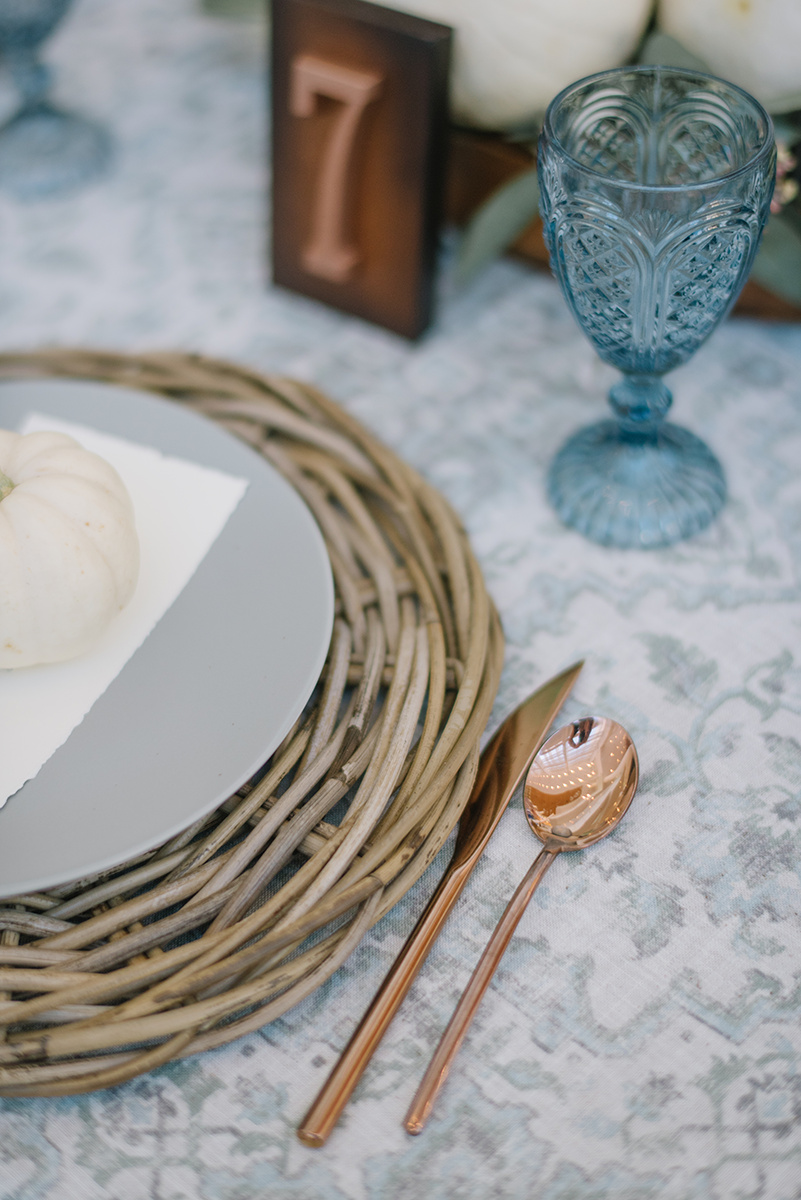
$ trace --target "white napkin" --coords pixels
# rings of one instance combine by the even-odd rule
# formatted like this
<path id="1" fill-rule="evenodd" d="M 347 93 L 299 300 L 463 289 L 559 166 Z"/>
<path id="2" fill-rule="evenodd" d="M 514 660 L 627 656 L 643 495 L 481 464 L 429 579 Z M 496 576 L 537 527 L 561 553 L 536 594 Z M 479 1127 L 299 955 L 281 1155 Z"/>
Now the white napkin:
<path id="1" fill-rule="evenodd" d="M 35 413 L 27 416 L 18 431 L 24 433 L 47 429 L 66 433 L 113 465 L 123 479 L 133 502 L 141 554 L 140 575 L 134 596 L 92 649 L 73 661 L 18 669 L 0 669 L 0 806 L 36 774 L 80 722 L 180 594 L 223 529 L 247 489 L 248 481 L 82 426 Z"/>

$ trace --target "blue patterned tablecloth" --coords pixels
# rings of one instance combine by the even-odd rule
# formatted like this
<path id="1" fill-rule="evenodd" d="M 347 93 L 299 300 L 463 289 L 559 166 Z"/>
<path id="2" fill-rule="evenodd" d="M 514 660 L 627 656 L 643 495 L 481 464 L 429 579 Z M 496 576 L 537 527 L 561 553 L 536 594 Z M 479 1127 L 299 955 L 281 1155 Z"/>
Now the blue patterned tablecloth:
<path id="1" fill-rule="evenodd" d="M 623 826 L 601 846 L 557 861 L 526 914 L 422 1137 L 409 1139 L 400 1123 L 434 1045 L 493 925 L 536 850 L 517 798 L 326 1148 L 314 1152 L 299 1144 L 293 1132 L 436 883 L 439 861 L 326 985 L 282 1019 L 222 1049 L 173 1064 L 115 1089 L 74 1099 L 0 1101 L 0 1196 L 5 1200 L 476 1200 L 797 1200 L 801 1193 L 801 384 L 801 328 L 730 320 L 673 380 L 676 418 L 709 440 L 725 464 L 732 494 L 721 518 L 705 534 L 673 549 L 643 554 L 602 550 L 561 527 L 543 499 L 543 470 L 566 434 L 602 412 L 611 374 L 582 339 L 550 277 L 499 261 L 464 291 L 456 291 L 444 246 L 437 323 L 417 346 L 267 285 L 264 55 L 261 28 L 211 19 L 186 0 L 80 0 L 48 47 L 60 99 L 106 121 L 116 142 L 113 171 L 95 186 L 66 198 L 22 206 L 0 195 L 0 348 L 37 348 L 47 344 L 197 350 L 313 381 L 342 403 L 444 492 L 464 518 L 504 623 L 509 651 L 492 725 L 545 676 L 584 655 L 587 664 L 565 714 L 605 713 L 625 723 L 636 740 L 642 763 L 641 791 Z M 0 109 L 12 103 L 7 79 L 2 78 Z"/>

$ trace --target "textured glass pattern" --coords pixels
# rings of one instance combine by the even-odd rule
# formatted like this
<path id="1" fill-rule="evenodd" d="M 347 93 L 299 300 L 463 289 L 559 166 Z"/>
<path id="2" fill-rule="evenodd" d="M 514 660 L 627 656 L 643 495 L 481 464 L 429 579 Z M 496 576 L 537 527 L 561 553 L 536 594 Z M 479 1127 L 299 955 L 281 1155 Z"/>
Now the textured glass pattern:
<path id="1" fill-rule="evenodd" d="M 603 439 L 613 438 L 615 484 L 608 475 L 595 483 L 606 488 L 606 502 L 600 505 L 594 487 L 577 508 L 577 488 L 587 493 L 587 441 L 570 457 L 561 456 L 550 480 L 551 497 L 563 518 L 596 540 L 622 545 L 661 545 L 695 533 L 713 517 L 726 495 L 722 471 L 713 456 L 690 436 L 670 437 L 661 423 L 671 398 L 659 376 L 685 362 L 729 311 L 748 275 L 769 209 L 776 166 L 771 122 L 756 101 L 732 85 L 707 76 L 664 68 L 625 68 L 579 82 L 557 97 L 546 116 L 539 152 L 541 207 L 552 267 L 574 315 L 602 358 L 629 376 L 610 396 L 621 426 L 604 425 Z M 668 436 L 672 460 L 657 464 L 653 452 Z M 642 494 L 643 475 L 650 477 L 658 470 L 658 494 Z M 594 437 L 589 460 L 608 472 Z M 682 479 L 681 455 L 692 453 L 692 471 Z M 699 491 L 695 483 L 699 469 L 715 476 Z M 647 528 L 638 529 L 633 509 L 647 512 Z M 653 517 L 660 508 L 665 520 Z"/>

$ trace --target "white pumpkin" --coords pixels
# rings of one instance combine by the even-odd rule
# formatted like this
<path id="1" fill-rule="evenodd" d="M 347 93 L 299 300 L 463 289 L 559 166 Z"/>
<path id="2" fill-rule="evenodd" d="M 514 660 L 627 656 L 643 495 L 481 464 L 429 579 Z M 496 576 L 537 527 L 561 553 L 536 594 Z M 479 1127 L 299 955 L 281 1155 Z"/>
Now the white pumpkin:
<path id="1" fill-rule="evenodd" d="M 87 650 L 134 594 L 139 568 L 139 547 L 132 504 L 122 480 L 108 462 L 83 448 L 72 438 L 59 432 L 38 432 L 22 435 L 0 429 L 0 668 L 13 668 L 72 659 Z"/>
<path id="2" fill-rule="evenodd" d="M 580 77 L 625 63 L 639 43 L 653 7 L 650 0 L 536 0 L 393 0 L 392 7 L 453 26 L 455 31 L 451 85 L 451 107 L 454 120 L 475 127 L 499 130 L 539 117 L 558 91 Z"/>
<path id="3" fill-rule="evenodd" d="M 782 113 L 801 107 L 801 0 L 660 0 L 657 15 L 659 28 L 673 37 L 706 64 L 709 71 L 738 84 L 757 98 L 773 113 Z"/>

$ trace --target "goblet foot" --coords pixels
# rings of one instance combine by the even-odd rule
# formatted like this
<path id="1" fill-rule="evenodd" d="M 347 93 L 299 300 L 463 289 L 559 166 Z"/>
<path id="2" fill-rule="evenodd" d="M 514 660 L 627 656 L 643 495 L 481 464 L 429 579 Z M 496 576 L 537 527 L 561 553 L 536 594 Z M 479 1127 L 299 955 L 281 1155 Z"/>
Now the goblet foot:
<path id="1" fill-rule="evenodd" d="M 608 420 L 586 427 L 570 438 L 554 459 L 548 477 L 548 497 L 561 519 L 593 541 L 623 548 L 658 548 L 692 536 L 705 528 L 719 511 L 725 499 L 726 487 L 722 466 L 704 443 L 686 429 L 664 422 L 651 440 L 622 437 L 618 423 Z"/>
<path id="2" fill-rule="evenodd" d="M 100 126 L 79 116 L 60 111 L 46 104 L 30 109 L 23 109 L 0 129 L 0 187 L 20 199 L 29 200 L 64 192 L 82 185 L 101 173 L 106 168 L 110 154 L 110 142 L 107 134 Z"/>

